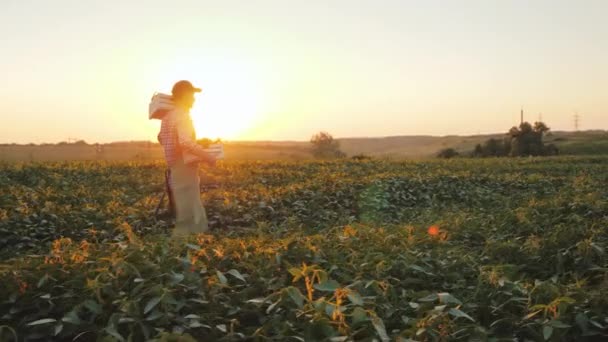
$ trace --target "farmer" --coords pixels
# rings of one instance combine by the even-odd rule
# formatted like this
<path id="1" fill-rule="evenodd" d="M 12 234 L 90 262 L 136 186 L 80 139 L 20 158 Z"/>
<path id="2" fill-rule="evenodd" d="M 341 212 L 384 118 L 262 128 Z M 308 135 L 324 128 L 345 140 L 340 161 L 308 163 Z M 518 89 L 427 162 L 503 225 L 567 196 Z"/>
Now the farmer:
<path id="1" fill-rule="evenodd" d="M 155 118 L 162 120 L 161 128 L 158 139 L 164 150 L 164 155 L 170 171 L 169 184 L 170 194 L 174 201 L 176 218 L 176 224 L 172 237 L 183 237 L 190 233 L 202 233 L 208 231 L 208 220 L 200 198 L 200 181 L 198 171 L 199 162 L 203 162 L 214 166 L 216 161 L 214 156 L 206 152 L 203 147 L 197 144 L 195 140 L 196 136 L 190 115 L 190 111 L 195 101 L 194 94 L 203 91 L 193 86 L 189 81 L 181 80 L 172 87 L 172 96 L 165 104 L 166 110 L 162 111 Z M 159 100 L 154 98 L 153 102 Z"/>

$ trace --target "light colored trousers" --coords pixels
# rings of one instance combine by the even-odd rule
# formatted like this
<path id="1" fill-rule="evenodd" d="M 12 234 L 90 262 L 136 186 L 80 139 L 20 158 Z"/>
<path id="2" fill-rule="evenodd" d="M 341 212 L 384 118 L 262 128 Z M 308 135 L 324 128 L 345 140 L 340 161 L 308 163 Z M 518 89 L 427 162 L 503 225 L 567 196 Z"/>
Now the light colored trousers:
<path id="1" fill-rule="evenodd" d="M 200 196 L 200 181 L 198 171 L 198 163 L 189 164 L 185 164 L 181 158 L 171 167 L 171 189 L 175 203 L 176 221 L 176 226 L 173 232 L 173 237 L 183 237 L 193 233 L 203 233 L 209 230 L 206 212 L 202 204 Z"/>

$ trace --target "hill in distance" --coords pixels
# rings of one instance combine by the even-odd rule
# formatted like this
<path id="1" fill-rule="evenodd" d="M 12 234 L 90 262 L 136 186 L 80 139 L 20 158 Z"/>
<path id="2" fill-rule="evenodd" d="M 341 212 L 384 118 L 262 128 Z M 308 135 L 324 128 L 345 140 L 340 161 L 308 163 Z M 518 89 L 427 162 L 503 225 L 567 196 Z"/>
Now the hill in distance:
<path id="1" fill-rule="evenodd" d="M 0 144 L 0 161 L 51 161 L 74 160 L 151 160 L 164 158 L 159 143 L 145 141 L 119 142 L 99 145 L 104 148 L 99 150 L 96 144 L 88 144 L 82 141 L 75 143 L 44 144 L 36 145 Z M 473 150 L 476 144 L 481 144 L 491 138 L 503 138 L 506 134 L 459 136 L 455 135 L 445 136 L 402 136 L 382 137 L 338 138 L 341 149 L 349 156 L 361 154 L 374 157 L 401 158 L 411 159 L 434 157 L 439 150 L 446 148 L 453 148 L 461 153 L 467 153 Z M 224 141 L 226 158 L 230 160 L 292 160 L 311 159 L 310 142 L 286 141 Z M 561 155 L 587 155 L 608 154 L 608 131 L 600 130 L 591 130 L 587 131 L 567 132 L 561 131 L 551 132 L 543 139 L 547 143 L 557 144 Z"/>

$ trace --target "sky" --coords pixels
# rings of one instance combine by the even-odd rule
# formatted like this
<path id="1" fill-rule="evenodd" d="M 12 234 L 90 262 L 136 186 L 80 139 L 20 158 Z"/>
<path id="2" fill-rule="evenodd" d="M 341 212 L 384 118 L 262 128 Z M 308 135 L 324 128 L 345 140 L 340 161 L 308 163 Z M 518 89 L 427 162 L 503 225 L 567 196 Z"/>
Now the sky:
<path id="1" fill-rule="evenodd" d="M 82 139 L 90 143 L 132 140 L 155 140 L 161 122 L 148 120 L 147 107 L 153 92 L 169 92 L 173 83 L 184 78 L 203 88 L 192 111 L 198 137 L 220 137 L 226 140 L 307 140 L 317 131 L 327 131 L 337 137 L 474 134 L 505 132 L 518 122 L 522 105 L 529 122 L 541 118 L 554 130 L 574 130 L 574 113 L 580 114 L 580 129 L 608 129 L 608 1 L 602 0 L 459 0 L 371 0 L 359 1 L 223 0 L 122 1 L 113 0 L 0 0 L 0 91 L 0 142 L 35 143 Z"/>

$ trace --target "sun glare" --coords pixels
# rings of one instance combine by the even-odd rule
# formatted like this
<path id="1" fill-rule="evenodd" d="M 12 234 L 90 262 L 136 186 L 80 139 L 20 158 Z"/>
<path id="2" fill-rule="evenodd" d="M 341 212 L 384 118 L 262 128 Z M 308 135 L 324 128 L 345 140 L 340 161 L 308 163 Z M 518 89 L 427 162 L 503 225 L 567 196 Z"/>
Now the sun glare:
<path id="1" fill-rule="evenodd" d="M 260 104 L 260 94 L 256 93 L 254 82 L 238 75 L 225 75 L 223 79 L 217 80 L 210 80 L 201 86 L 204 88 L 203 93 L 197 96 L 197 101 L 192 111 L 192 117 L 194 122 L 198 137 L 204 137 L 228 139 L 232 139 L 241 138 L 240 134 L 251 126 L 259 114 Z"/>
<path id="2" fill-rule="evenodd" d="M 241 135 L 246 131 L 250 131 L 255 125 L 263 106 L 264 99 L 263 86 L 254 65 L 240 61 L 228 60 L 198 60 L 187 63 L 182 62 L 177 65 L 173 65 L 163 79 L 163 83 L 169 89 L 174 82 L 181 79 L 189 79 L 195 86 L 203 88 L 203 92 L 196 95 L 196 101 L 191 114 L 197 134 L 197 138 L 220 138 L 226 140 L 245 138 Z"/>

